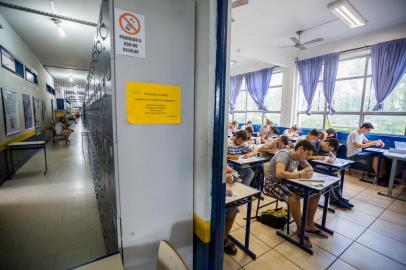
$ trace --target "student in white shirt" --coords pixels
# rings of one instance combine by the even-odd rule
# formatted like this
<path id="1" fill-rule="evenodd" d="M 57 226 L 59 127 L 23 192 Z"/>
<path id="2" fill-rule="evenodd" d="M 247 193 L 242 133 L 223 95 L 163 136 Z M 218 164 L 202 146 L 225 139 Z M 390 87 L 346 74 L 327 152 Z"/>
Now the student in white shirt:
<path id="1" fill-rule="evenodd" d="M 234 121 L 232 121 L 228 128 L 228 137 L 232 137 L 234 134 L 234 132 L 236 132 L 238 127 L 238 123 L 235 119 Z"/>
<path id="2" fill-rule="evenodd" d="M 371 123 L 366 122 L 361 125 L 359 129 L 350 132 L 347 138 L 347 156 L 350 160 L 374 164 L 372 166 L 376 176 L 379 177 L 378 172 L 378 167 L 379 159 L 373 153 L 369 152 L 362 152 L 362 149 L 368 147 L 373 146 L 384 147 L 384 143 L 380 140 L 371 141 L 366 138 L 365 134 L 369 133 L 375 127 Z"/>
<path id="3" fill-rule="evenodd" d="M 296 125 L 293 125 L 291 128 L 287 129 L 283 132 L 283 135 L 288 136 L 290 138 L 294 137 L 298 137 L 299 136 L 298 131 L 298 129 Z"/>
<path id="4" fill-rule="evenodd" d="M 69 138 L 72 132 L 74 132 L 74 130 L 70 128 L 66 125 L 66 118 L 63 116 L 59 118 L 59 120 L 55 125 L 55 132 L 57 136 L 64 136 L 67 143 L 70 143 L 70 139 Z"/>
<path id="5" fill-rule="evenodd" d="M 246 124 L 241 127 L 241 130 L 247 130 L 245 129 L 249 127 L 253 128 L 253 126 L 252 121 L 248 121 Z"/>

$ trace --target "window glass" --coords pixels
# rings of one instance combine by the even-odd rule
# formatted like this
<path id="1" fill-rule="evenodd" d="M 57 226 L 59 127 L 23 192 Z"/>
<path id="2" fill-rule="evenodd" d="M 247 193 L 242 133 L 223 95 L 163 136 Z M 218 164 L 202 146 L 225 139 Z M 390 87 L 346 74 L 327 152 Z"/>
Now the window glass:
<path id="1" fill-rule="evenodd" d="M 248 121 L 252 121 L 253 124 L 257 124 L 261 125 L 262 123 L 262 117 L 263 113 L 261 112 L 256 112 L 254 113 L 250 112 L 248 113 L 247 114 L 246 119 L 247 123 Z"/>
<path id="2" fill-rule="evenodd" d="M 246 113 L 234 113 L 234 120 L 235 120 L 239 123 L 246 123 Z"/>
<path id="3" fill-rule="evenodd" d="M 246 110 L 249 111 L 258 111 L 258 107 L 252 98 L 248 91 L 246 91 L 247 99 L 247 106 Z"/>
<path id="4" fill-rule="evenodd" d="M 282 87 L 274 87 L 269 89 L 266 97 L 265 98 L 265 103 L 269 111 L 280 111 L 281 109 L 281 103 Z"/>
<path id="5" fill-rule="evenodd" d="M 336 81 L 333 101 L 335 110 L 338 111 L 355 111 L 359 112 L 361 108 L 361 104 L 363 88 L 363 83 L 364 79 L 363 78 L 359 79 L 354 79 L 348 80 Z"/>
<path id="6" fill-rule="evenodd" d="M 300 129 L 301 128 L 322 128 L 323 126 L 323 115 L 321 114 L 313 114 L 309 116 L 310 115 L 304 114 L 299 114 L 299 121 L 298 121 Z"/>
<path id="7" fill-rule="evenodd" d="M 400 81 L 391 94 L 385 99 L 383 108 L 382 112 L 406 112 L 406 72 Z M 367 80 L 364 107 L 364 111 L 368 112 L 372 112 L 374 107 L 376 103 L 375 93 L 374 92 L 374 88 L 370 76 Z"/>
<path id="8" fill-rule="evenodd" d="M 233 120 L 233 114 L 232 113 L 228 113 L 228 123 L 231 123 Z"/>
<path id="9" fill-rule="evenodd" d="M 351 59 L 347 60 L 343 60 L 339 61 L 337 73 L 337 79 L 341 78 L 345 78 L 357 76 L 364 76 L 365 68 L 365 62 L 366 60 L 364 56 L 360 58 Z"/>
<path id="10" fill-rule="evenodd" d="M 368 56 L 368 62 L 367 75 L 372 75 L 372 69 L 371 62 L 371 58 L 372 57 Z"/>
<path id="11" fill-rule="evenodd" d="M 371 132 L 376 133 L 391 134 L 404 135 L 406 130 L 406 115 L 402 116 L 388 115 L 365 115 L 364 118 L 364 122 L 370 122 L 374 125 L 375 129 Z"/>
<path id="12" fill-rule="evenodd" d="M 325 104 L 325 100 L 324 95 L 322 91 L 322 84 L 323 83 L 319 82 L 315 93 L 312 105 L 312 111 L 324 111 Z M 307 103 L 304 96 L 302 87 L 300 84 L 299 91 L 299 111 L 306 111 L 307 109 Z"/>
<path id="13" fill-rule="evenodd" d="M 240 91 L 238 96 L 236 102 L 235 110 L 238 111 L 245 111 L 246 109 L 246 91 Z"/>
<path id="14" fill-rule="evenodd" d="M 277 73 L 273 73 L 271 78 L 270 85 L 271 86 L 273 86 L 282 85 L 283 77 L 283 72 L 279 72 Z"/>
<path id="15" fill-rule="evenodd" d="M 339 115 L 335 114 L 337 115 L 327 115 L 326 118 L 326 124 L 325 128 L 333 128 L 337 130 L 338 131 L 351 131 L 356 129 L 359 125 L 359 115 Z"/>

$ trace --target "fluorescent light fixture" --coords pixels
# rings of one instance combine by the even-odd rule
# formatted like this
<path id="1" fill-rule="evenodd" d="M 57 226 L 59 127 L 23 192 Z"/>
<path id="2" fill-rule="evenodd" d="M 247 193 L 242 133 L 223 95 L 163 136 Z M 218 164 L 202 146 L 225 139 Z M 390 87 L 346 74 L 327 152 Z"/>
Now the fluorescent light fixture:
<path id="1" fill-rule="evenodd" d="M 238 62 L 235 60 L 230 60 L 230 65 L 232 65 Z"/>
<path id="2" fill-rule="evenodd" d="M 65 37 L 66 35 L 62 27 L 58 24 L 57 26 L 58 30 L 59 33 L 61 37 Z"/>
<path id="3" fill-rule="evenodd" d="M 52 12 L 55 13 L 57 12 L 55 12 L 54 1 L 52 0 L 50 0 L 51 4 Z"/>
<path id="4" fill-rule="evenodd" d="M 73 82 L 73 79 L 72 74 L 69 79 L 70 82 Z"/>
<path id="5" fill-rule="evenodd" d="M 355 28 L 357 27 L 364 26 L 367 22 L 355 8 L 346 0 L 339 0 L 329 4 L 328 7 L 333 14 L 335 15 L 351 28 Z"/>

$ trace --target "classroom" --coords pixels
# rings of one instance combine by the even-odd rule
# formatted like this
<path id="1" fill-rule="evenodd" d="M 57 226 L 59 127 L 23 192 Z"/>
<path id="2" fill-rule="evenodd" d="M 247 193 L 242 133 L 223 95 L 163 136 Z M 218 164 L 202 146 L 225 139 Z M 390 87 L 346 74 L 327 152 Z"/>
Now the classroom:
<path id="1" fill-rule="evenodd" d="M 332 270 L 358 269 L 362 270 L 406 269 L 406 0 L 109 0 L 0 0 L 0 269 L 95 270 L 271 270 L 275 269 Z"/>

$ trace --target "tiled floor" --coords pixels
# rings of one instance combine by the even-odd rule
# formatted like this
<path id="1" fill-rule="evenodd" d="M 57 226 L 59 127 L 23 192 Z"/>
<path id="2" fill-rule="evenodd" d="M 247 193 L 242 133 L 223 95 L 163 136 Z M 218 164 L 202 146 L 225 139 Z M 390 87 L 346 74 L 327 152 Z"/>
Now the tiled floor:
<path id="1" fill-rule="evenodd" d="M 327 221 L 328 227 L 334 230 L 335 234 L 326 240 L 310 236 L 314 248 L 314 256 L 310 255 L 276 235 L 276 230 L 253 220 L 251 228 L 251 248 L 257 255 L 255 262 L 241 250 L 234 256 L 225 255 L 224 270 L 244 269 L 255 270 L 290 269 L 307 269 L 311 270 L 326 269 L 332 270 L 361 269 L 371 270 L 406 269 L 406 202 L 391 199 L 377 195 L 377 191 L 386 191 L 386 188 L 379 187 L 359 181 L 355 176 L 346 175 L 344 187 L 344 197 L 349 198 L 354 205 L 353 210 L 337 210 L 335 214 L 328 214 Z M 245 234 L 245 206 L 243 206 L 237 218 L 231 234 L 238 239 L 242 240 Z M 394 193 L 406 198 L 406 185 L 398 185 Z M 321 211 L 316 212 L 316 219 L 321 217 Z"/>
<path id="2" fill-rule="evenodd" d="M 58 141 L 54 144 L 51 142 L 47 144 L 48 164 L 48 174 L 43 176 L 43 152 L 41 151 L 36 154 L 19 170 L 12 180 L 6 181 L 0 188 L 0 270 L 31 269 L 66 269 L 105 255 L 105 249 L 93 185 L 81 150 L 80 125 L 78 124 L 73 127 L 76 131 L 72 137 L 72 144 L 67 147 L 63 141 Z"/>

